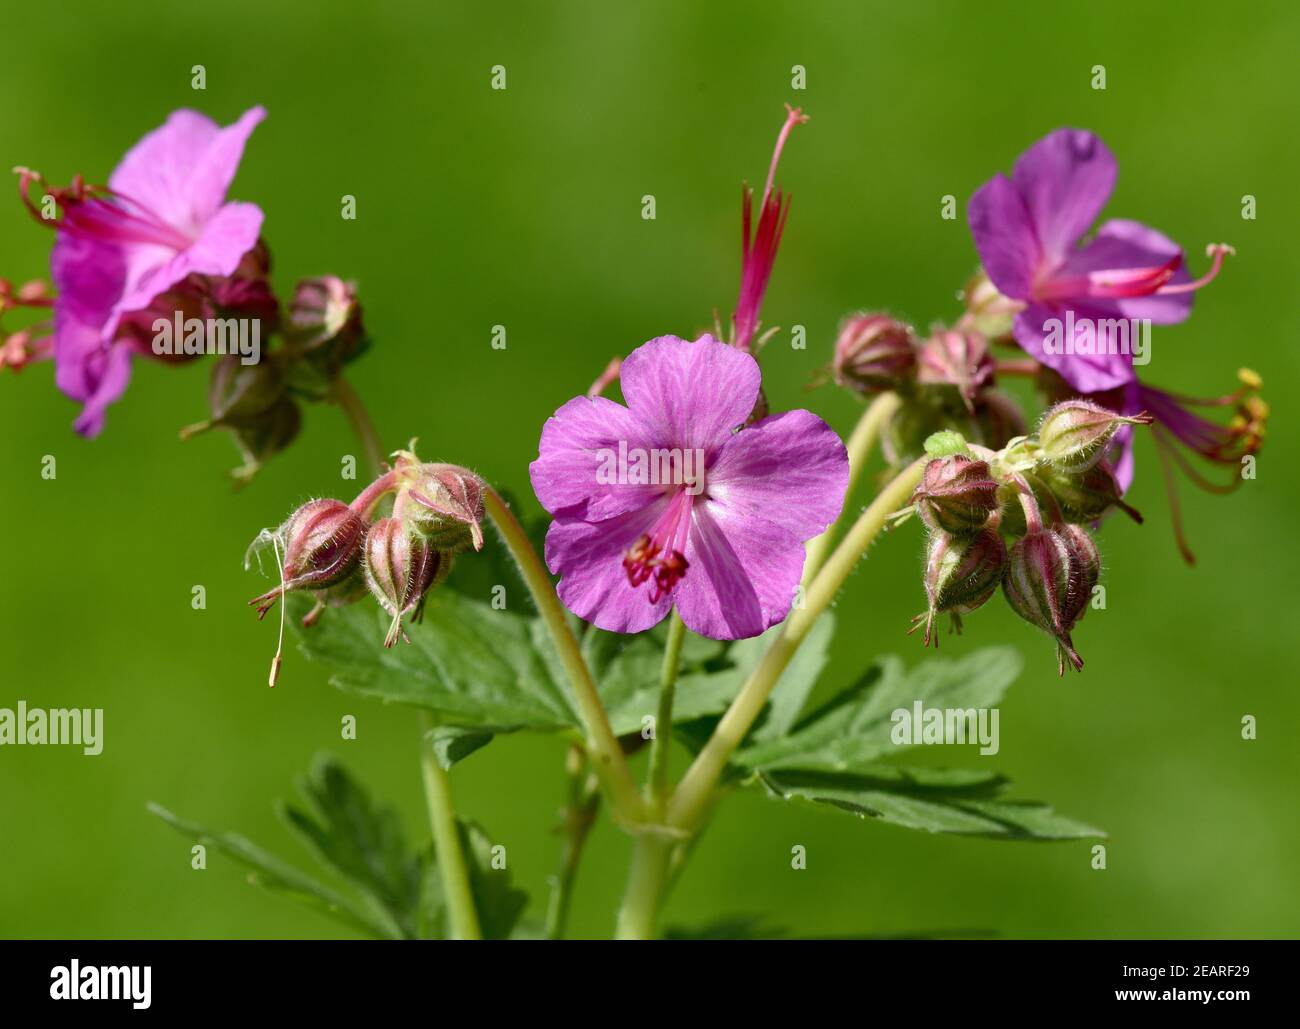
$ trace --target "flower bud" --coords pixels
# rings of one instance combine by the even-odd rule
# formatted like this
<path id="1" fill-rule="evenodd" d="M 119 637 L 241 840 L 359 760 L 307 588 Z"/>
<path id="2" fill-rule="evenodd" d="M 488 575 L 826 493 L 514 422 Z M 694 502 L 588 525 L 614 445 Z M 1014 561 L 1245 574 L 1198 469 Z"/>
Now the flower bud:
<path id="1" fill-rule="evenodd" d="M 208 396 L 211 415 L 210 425 L 229 425 L 253 422 L 275 405 L 284 395 L 285 389 L 283 378 L 276 363 L 272 361 L 260 361 L 255 364 L 245 364 L 240 355 L 230 354 L 219 359 L 213 366 Z"/>
<path id="2" fill-rule="evenodd" d="M 372 593 L 384 609 L 394 617 L 384 642 L 384 647 L 392 647 L 401 634 L 401 619 L 410 612 L 418 612 L 429 589 L 446 577 L 450 570 L 453 555 L 435 548 L 427 538 L 394 516 L 378 519 L 370 528 L 365 539 L 364 558 L 365 577 Z"/>
<path id="3" fill-rule="evenodd" d="M 952 615 L 954 629 L 960 631 L 960 615 L 972 612 L 988 601 L 1001 581 L 1007 558 L 1007 550 L 997 530 L 985 529 L 973 535 L 960 537 L 941 532 L 933 533 L 929 541 L 925 574 L 925 586 L 928 602 L 928 611 L 915 617 L 913 632 L 924 618 L 925 629 L 924 642 L 927 647 L 931 641 L 934 620 L 939 613 L 948 612 Z"/>
<path id="4" fill-rule="evenodd" d="M 1099 579 L 1101 563 L 1099 553 L 1092 535 L 1081 525 L 1065 524 L 1054 527 L 1065 543 L 1070 555 L 1070 567 L 1074 580 L 1071 585 L 1068 605 L 1063 614 L 1064 623 L 1071 628 L 1083 617 Z"/>
<path id="5" fill-rule="evenodd" d="M 334 372 L 361 354 L 369 344 L 362 322 L 362 313 L 354 285 L 332 275 L 299 281 L 289 308 L 286 337 L 293 349 Z"/>
<path id="6" fill-rule="evenodd" d="M 1013 610 L 1024 619 L 1054 637 L 1058 645 L 1058 672 L 1063 675 L 1066 660 L 1077 670 L 1084 664 L 1074 649 L 1069 633 L 1074 622 L 1067 617 L 1076 607 L 1073 593 L 1078 581 L 1071 548 L 1058 532 L 1047 529 L 1031 530 L 1014 544 L 1009 553 L 1003 584 L 1004 593 Z"/>
<path id="7" fill-rule="evenodd" d="M 973 409 L 974 398 L 993 381 L 995 364 L 984 337 L 976 332 L 960 332 L 948 329 L 940 329 L 921 346 L 918 358 L 918 376 L 921 383 L 950 386 L 956 389 L 968 409 Z"/>
<path id="8" fill-rule="evenodd" d="M 999 483 L 993 479 L 987 462 L 958 455 L 928 461 L 921 482 L 913 493 L 912 501 L 925 524 L 931 529 L 957 535 L 967 535 L 981 529 L 988 520 L 990 513 L 1000 507 L 997 495 Z"/>
<path id="9" fill-rule="evenodd" d="M 1122 500 L 1114 472 L 1108 462 L 1102 460 L 1083 470 L 1058 468 L 1048 465 L 1041 475 L 1044 485 L 1051 491 L 1067 521 L 1073 523 L 1089 523 L 1097 520 L 1112 507 L 1118 507 L 1139 523 L 1143 522 L 1142 514 Z"/>
<path id="10" fill-rule="evenodd" d="M 868 394 L 877 393 L 896 388 L 904 381 L 915 375 L 917 362 L 916 353 L 917 342 L 912 328 L 882 314 L 858 314 L 848 319 L 842 326 L 836 342 L 832 370 L 837 384 Z"/>
<path id="11" fill-rule="evenodd" d="M 343 583 L 351 577 L 359 567 L 366 526 L 363 520 L 342 501 L 326 498 L 310 501 L 296 510 L 274 535 L 283 549 L 281 585 L 249 602 L 257 605 L 260 619 L 284 593 L 298 589 L 317 591 Z"/>
<path id="12" fill-rule="evenodd" d="M 255 417 L 244 419 L 228 426 L 244 459 L 244 465 L 230 472 L 238 485 L 247 484 L 269 458 L 287 448 L 300 432 L 302 419 L 300 407 L 292 398 L 285 396 L 268 409 Z"/>
<path id="13" fill-rule="evenodd" d="M 394 468 L 402 482 L 394 507 L 394 516 L 425 537 L 436 550 L 457 553 L 472 545 L 475 550 L 481 550 L 484 540 L 481 526 L 484 516 L 482 481 L 464 468 L 446 464 L 420 464 L 413 454 L 400 452 Z"/>
<path id="14" fill-rule="evenodd" d="M 1045 459 L 1060 468 L 1080 470 L 1088 469 L 1101 460 L 1118 430 L 1125 425 L 1149 424 L 1152 418 L 1145 414 L 1129 417 L 1122 416 L 1088 400 L 1072 399 L 1053 406 L 1044 415 L 1038 431 L 1039 442 Z"/>
<path id="15" fill-rule="evenodd" d="M 988 339 L 1007 335 L 1012 332 L 1014 315 L 1024 307 L 1023 303 L 1009 298 L 1001 294 L 984 271 L 980 270 L 964 287 L 962 295 L 967 311 L 962 324 L 970 324 Z"/>

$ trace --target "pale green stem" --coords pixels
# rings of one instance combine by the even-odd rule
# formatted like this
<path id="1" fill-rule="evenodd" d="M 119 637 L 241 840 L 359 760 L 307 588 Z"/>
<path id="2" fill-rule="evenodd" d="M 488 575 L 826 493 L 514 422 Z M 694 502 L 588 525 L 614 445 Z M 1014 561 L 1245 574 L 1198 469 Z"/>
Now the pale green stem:
<path id="1" fill-rule="evenodd" d="M 656 834 L 644 833 L 635 837 L 629 879 L 618 917 L 616 935 L 617 939 L 652 939 L 655 935 L 660 904 L 669 876 L 670 862 L 674 845 L 672 841 Z"/>
<path id="2" fill-rule="evenodd" d="M 642 821 L 645 807 L 588 667 L 549 577 L 525 531 L 507 505 L 495 491 L 485 485 L 484 500 L 486 512 L 496 526 L 517 564 L 538 610 L 551 634 L 560 658 L 570 679 L 586 734 L 586 747 L 594 769 L 608 791 L 615 811 L 629 824 Z"/>
<path id="3" fill-rule="evenodd" d="M 855 487 L 881 433 L 901 404 L 899 396 L 891 391 L 879 395 L 868 405 L 853 430 L 846 445 L 849 463 L 849 471 L 842 511 L 837 521 L 808 543 L 802 581 L 805 592 L 815 576 L 820 570 L 841 527 L 847 520 Z"/>
<path id="4" fill-rule="evenodd" d="M 668 768 L 672 729 L 672 716 L 681 649 L 685 638 L 686 628 L 675 606 L 671 613 L 661 672 L 660 695 L 654 735 L 651 746 L 650 767 L 648 782 L 651 805 L 657 813 L 662 814 L 668 798 Z"/>
<path id="5" fill-rule="evenodd" d="M 448 775 L 438 762 L 428 735 L 434 726 L 429 712 L 421 712 L 424 735 L 421 750 L 421 760 L 429 817 L 433 835 L 438 867 L 450 918 L 452 938 L 476 940 L 482 937 L 452 802 Z"/>
<path id="6" fill-rule="evenodd" d="M 905 504 L 920 479 L 927 459 L 919 459 L 903 471 L 882 490 L 859 518 L 808 588 L 803 607 L 794 611 L 784 624 L 784 629 L 765 654 L 676 789 L 668 808 L 667 825 L 686 832 L 694 830 L 729 760 L 761 712 L 777 682 L 816 619 L 830 605 L 860 558 L 887 523 L 888 517 Z"/>

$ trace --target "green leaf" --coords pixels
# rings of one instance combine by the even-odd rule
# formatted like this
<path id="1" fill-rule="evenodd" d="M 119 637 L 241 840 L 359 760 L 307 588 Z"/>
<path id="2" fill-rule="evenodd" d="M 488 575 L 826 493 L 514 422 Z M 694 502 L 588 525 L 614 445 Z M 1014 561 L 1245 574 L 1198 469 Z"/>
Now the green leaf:
<path id="1" fill-rule="evenodd" d="M 292 619 L 302 654 L 328 666 L 332 685 L 363 696 L 427 708 L 443 723 L 498 732 L 523 728 L 554 729 L 579 724 L 565 691 L 555 679 L 553 657 L 540 650 L 536 636 L 540 620 L 462 596 L 454 591 L 437 589 L 428 596 L 422 623 L 406 626 L 411 645 L 400 642 L 388 651 L 381 646 L 388 617 L 374 604 L 363 602 L 325 612 L 316 626 L 305 630 L 297 623 L 312 601 L 290 594 Z"/>
<path id="2" fill-rule="evenodd" d="M 353 883 L 371 903 L 384 911 L 406 937 L 415 937 L 423 871 L 419 857 L 409 850 L 394 810 L 374 804 L 366 791 L 333 757 L 318 755 L 300 789 L 312 808 L 310 812 L 285 803 L 280 811 L 288 826 L 322 863 Z"/>
<path id="3" fill-rule="evenodd" d="M 427 741 L 441 767 L 448 771 L 456 764 L 488 744 L 494 737 L 494 732 L 507 731 L 498 728 L 492 731 L 477 729 L 470 729 L 454 726 L 439 726 L 428 734 Z"/>
<path id="4" fill-rule="evenodd" d="M 762 774 L 761 781 L 775 795 L 785 800 L 800 799 L 830 805 L 865 818 L 870 817 L 905 827 L 931 832 L 1020 840 L 1058 840 L 1105 836 L 1099 829 L 1057 813 L 1045 803 L 1001 800 L 996 795 L 1008 784 L 1006 779 L 994 772 L 908 768 L 884 765 L 864 768 L 851 775 L 796 771 Z"/>
<path id="5" fill-rule="evenodd" d="M 466 820 L 459 820 L 462 845 L 469 872 L 470 886 L 484 939 L 508 939 L 527 903 L 527 893 L 512 886 L 512 877 L 507 868 L 497 869 L 493 867 L 492 841 L 486 832 L 476 823 Z"/>
<path id="6" fill-rule="evenodd" d="M 293 898 L 348 925 L 354 931 L 380 938 L 402 938 L 402 929 L 380 910 L 370 911 L 364 909 L 333 889 L 258 847 L 241 835 L 214 831 L 183 819 L 152 801 L 146 808 L 182 834 L 204 845 L 213 847 L 250 869 L 249 882 L 272 892 Z"/>
<path id="7" fill-rule="evenodd" d="M 850 771 L 885 754 L 896 753 L 911 744 L 895 744 L 891 738 L 894 710 L 905 709 L 910 715 L 917 701 L 927 708 L 974 709 L 995 707 L 1023 667 L 1019 655 L 1013 649 L 992 647 L 978 650 L 960 660 L 928 659 L 906 671 L 897 657 L 885 657 L 876 662 L 857 682 L 800 721 L 788 736 L 762 739 L 738 752 L 733 761 L 743 768 L 769 770 L 792 768 L 833 772 Z"/>

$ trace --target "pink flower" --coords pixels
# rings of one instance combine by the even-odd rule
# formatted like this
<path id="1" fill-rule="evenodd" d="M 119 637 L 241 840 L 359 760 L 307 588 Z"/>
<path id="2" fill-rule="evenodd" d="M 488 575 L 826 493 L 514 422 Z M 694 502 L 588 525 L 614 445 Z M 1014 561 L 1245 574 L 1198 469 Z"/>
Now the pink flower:
<path id="1" fill-rule="evenodd" d="M 1113 219 L 1102 224 L 1088 243 L 1082 241 L 1111 195 L 1117 176 L 1116 159 L 1097 136 L 1084 130 L 1058 129 L 1032 145 L 1017 159 L 1011 178 L 998 174 L 975 193 L 969 204 L 969 223 L 985 271 L 1002 294 L 1024 304 L 1014 320 L 1014 337 L 1026 353 L 1058 372 L 1071 386 L 1084 393 L 1113 389 L 1136 379 L 1127 340 L 1117 337 L 1116 319 L 1144 319 L 1159 324 L 1179 323 L 1189 316 L 1194 292 L 1216 277 L 1228 246 L 1210 246 L 1213 268 L 1197 282 L 1190 281 L 1181 247 L 1157 231 L 1135 221 Z M 1096 337 L 1084 348 L 1057 345 L 1052 333 L 1062 325 L 1087 325 Z"/>
<path id="2" fill-rule="evenodd" d="M 68 189 L 50 190 L 35 172 L 22 171 L 21 189 L 28 206 L 40 217 L 30 198 L 30 185 L 37 184 L 59 204 L 58 236 L 51 258 L 52 277 L 59 292 L 54 311 L 56 383 L 68 395 L 84 405 L 74 427 L 86 437 L 102 430 L 105 408 L 122 394 L 129 380 L 131 353 L 143 351 L 134 335 L 118 338 L 124 316 L 144 310 L 164 293 L 182 291 L 189 276 L 229 277 L 257 242 L 264 215 L 254 204 L 225 201 L 226 193 L 238 167 L 246 141 L 266 112 L 257 106 L 225 129 L 198 112 L 178 110 L 128 152 L 104 187 L 87 186 L 78 178 Z"/>
<path id="3" fill-rule="evenodd" d="M 572 612 L 608 631 L 635 633 L 657 624 L 676 604 L 686 625 L 698 634 L 717 639 L 751 638 L 787 617 L 804 564 L 803 542 L 817 535 L 839 515 L 847 482 L 847 454 L 837 434 L 810 412 L 799 410 L 768 417 L 742 429 L 759 394 L 760 372 L 754 357 L 707 335 L 693 343 L 668 335 L 647 342 L 624 360 L 620 379 L 627 407 L 602 397 L 577 397 L 561 407 L 543 428 L 538 457 L 529 468 L 537 499 L 555 518 L 546 537 L 546 560 L 552 572 L 561 576 L 557 593 Z"/>

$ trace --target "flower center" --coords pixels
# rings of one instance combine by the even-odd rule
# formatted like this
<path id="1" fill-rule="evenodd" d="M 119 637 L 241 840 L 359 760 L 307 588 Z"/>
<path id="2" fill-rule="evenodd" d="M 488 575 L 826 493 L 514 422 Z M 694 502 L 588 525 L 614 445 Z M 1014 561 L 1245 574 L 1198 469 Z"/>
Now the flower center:
<path id="1" fill-rule="evenodd" d="M 630 584 L 635 589 L 650 580 L 651 586 L 648 598 L 652 605 L 670 593 L 684 576 L 689 566 L 684 554 L 689 533 L 694 494 L 683 488 L 679 488 L 664 513 L 649 533 L 641 536 L 625 553 L 622 563 Z"/>
<path id="2" fill-rule="evenodd" d="M 1176 294 L 1196 291 L 1215 280 L 1222 266 L 1224 256 L 1235 252 L 1226 244 L 1210 244 L 1206 253 L 1213 258 L 1212 266 L 1204 276 L 1192 282 L 1175 284 L 1170 283 L 1182 260 L 1182 254 L 1176 255 L 1163 264 L 1145 267 L 1095 270 L 1079 276 L 1065 277 L 1048 276 L 1034 288 L 1035 299 L 1048 302 L 1083 297 L 1114 299 Z"/>
<path id="3" fill-rule="evenodd" d="M 112 243 L 158 245 L 180 252 L 190 247 L 195 240 L 140 202 L 101 186 L 88 185 L 77 175 L 70 187 L 51 188 L 39 174 L 26 169 L 17 169 L 20 176 L 20 193 L 25 204 L 39 222 L 78 237 Z M 42 210 L 31 200 L 30 188 L 34 185 L 40 187 Z M 62 216 L 56 218 L 43 206 L 51 200 Z"/>

